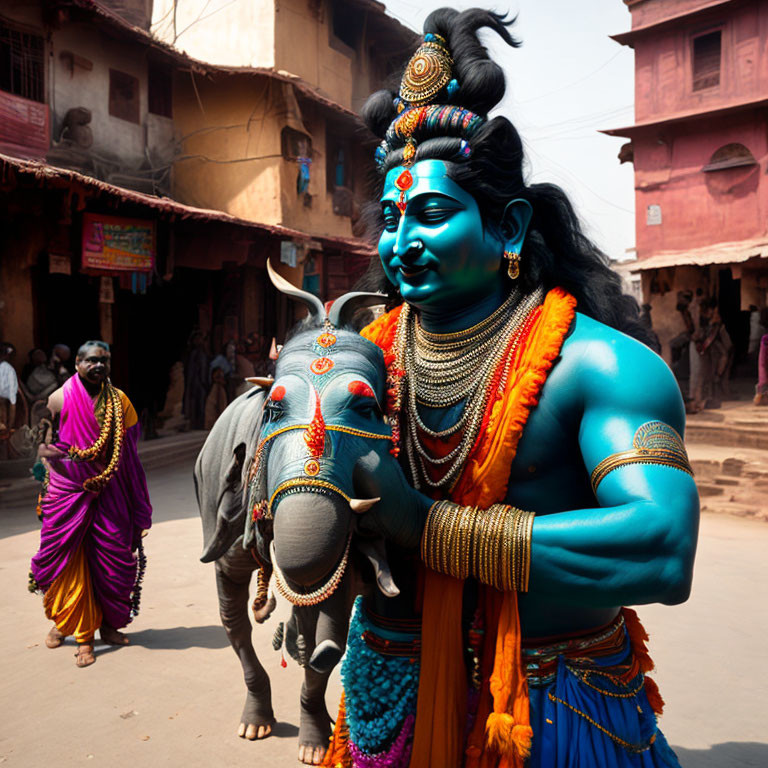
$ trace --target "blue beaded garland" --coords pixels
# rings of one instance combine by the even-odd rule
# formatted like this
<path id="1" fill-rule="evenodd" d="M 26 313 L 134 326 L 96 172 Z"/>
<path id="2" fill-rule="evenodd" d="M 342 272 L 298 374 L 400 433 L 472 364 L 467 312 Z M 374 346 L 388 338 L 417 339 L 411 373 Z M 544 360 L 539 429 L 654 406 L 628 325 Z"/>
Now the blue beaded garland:
<path id="1" fill-rule="evenodd" d="M 407 716 L 415 710 L 418 686 L 419 668 L 418 659 L 385 656 L 369 648 L 362 636 L 367 631 L 376 633 L 377 629 L 367 619 L 362 603 L 362 597 L 357 596 L 350 624 L 346 654 L 342 662 L 341 674 L 345 697 L 346 716 L 351 739 L 360 749 L 369 754 L 380 752 L 387 748 L 398 735 Z M 411 641 L 415 635 L 398 633 L 403 641 Z"/>

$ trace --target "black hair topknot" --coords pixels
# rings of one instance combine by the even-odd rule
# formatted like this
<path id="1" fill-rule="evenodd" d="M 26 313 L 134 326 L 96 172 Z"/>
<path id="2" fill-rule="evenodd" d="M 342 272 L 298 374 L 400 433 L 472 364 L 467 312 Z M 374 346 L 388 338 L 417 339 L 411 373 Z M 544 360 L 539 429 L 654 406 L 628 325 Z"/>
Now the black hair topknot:
<path id="1" fill-rule="evenodd" d="M 610 268 L 610 260 L 584 233 L 576 212 L 564 191 L 553 184 L 527 184 L 524 174 L 525 158 L 522 141 L 515 127 L 506 117 L 498 116 L 485 122 L 469 139 L 471 153 L 468 158 L 456 156 L 459 139 L 441 136 L 420 139 L 413 162 L 431 158 L 445 161 L 449 177 L 476 199 L 486 227 L 500 227 L 505 206 L 513 199 L 522 198 L 531 204 L 533 214 L 521 253 L 519 286 L 528 292 L 541 284 L 546 290 L 559 286 L 575 296 L 580 312 L 648 343 L 652 338 L 640 322 L 637 302 L 623 292 L 620 276 Z M 489 56 L 476 33 L 482 28 L 492 29 L 512 48 L 521 45 L 507 30 L 515 20 L 483 9 L 472 9 L 461 12 L 445 7 L 432 12 L 424 23 L 424 32 L 441 35 L 445 39 L 454 62 L 453 75 L 459 86 L 450 99 L 450 105 L 462 107 L 485 117 L 503 98 L 505 90 L 504 71 Z M 393 91 L 383 90 L 371 95 L 360 114 L 368 127 L 378 138 L 383 138 L 392 121 L 397 117 Z M 386 279 L 378 258 L 374 257 L 357 289 L 388 292 L 391 305 L 402 300 Z M 384 227 L 379 204 L 370 203 L 364 212 L 370 238 L 377 241 Z M 403 163 L 403 148 L 391 149 L 379 167 L 376 200 L 379 196 L 386 171 Z M 447 103 L 445 94 L 437 94 L 436 103 Z"/>

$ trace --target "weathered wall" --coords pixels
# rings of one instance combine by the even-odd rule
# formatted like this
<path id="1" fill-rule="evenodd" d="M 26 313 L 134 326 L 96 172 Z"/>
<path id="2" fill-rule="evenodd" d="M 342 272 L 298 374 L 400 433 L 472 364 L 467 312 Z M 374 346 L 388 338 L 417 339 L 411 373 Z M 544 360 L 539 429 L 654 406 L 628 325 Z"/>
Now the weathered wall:
<path id="1" fill-rule="evenodd" d="M 261 67 L 275 67 L 275 51 L 275 3 L 271 0 L 178 0 L 174 21 L 173 0 L 155 0 L 154 5 L 152 30 L 155 35 L 200 60 L 219 65 Z"/>
<path id="2" fill-rule="evenodd" d="M 752 2 L 724 11 L 715 11 L 685 26 L 673 26 L 638 38 L 635 42 L 635 115 L 637 123 L 684 111 L 711 109 L 728 102 L 764 98 L 768 90 L 768 7 L 765 3 Z M 719 86 L 693 91 L 692 57 L 694 37 L 722 26 L 722 54 Z M 637 26 L 635 15 L 646 3 L 633 8 L 633 26 Z M 672 15 L 669 2 L 663 2 L 665 16 Z M 700 2 L 677 3 L 682 6 L 701 5 Z"/>
<path id="3" fill-rule="evenodd" d="M 325 118 L 326 113 L 322 110 L 305 105 L 302 115 L 312 138 L 312 147 L 313 161 L 310 167 L 310 181 L 308 192 L 311 197 L 311 206 L 306 206 L 304 197 L 296 194 L 297 163 L 290 160 L 283 159 L 281 163 L 280 182 L 280 195 L 282 215 L 282 223 L 286 226 L 317 234 L 340 236 L 352 236 L 350 217 L 336 215 L 333 211 L 333 200 L 327 184 L 327 151 L 326 142 L 328 129 Z"/>
<path id="4" fill-rule="evenodd" d="M 120 158 L 130 165 L 138 165 L 143 161 L 145 146 L 145 125 L 147 118 L 147 62 L 144 55 L 137 55 L 136 47 L 101 35 L 94 26 L 86 24 L 68 24 L 54 31 L 51 47 L 51 87 L 52 139 L 60 138 L 62 122 L 69 108 L 84 107 L 92 112 L 90 127 L 93 134 L 92 153 Z M 109 115 L 110 68 L 120 71 L 139 79 L 139 124 Z M 91 71 L 75 65 L 71 70 L 61 55 L 66 50 L 93 62 Z"/>
<path id="5" fill-rule="evenodd" d="M 358 58 L 357 51 L 334 39 L 332 48 L 332 15 L 335 11 L 330 0 L 320 3 L 315 3 L 308 0 L 281 0 L 276 3 L 275 28 L 275 66 L 301 77 L 338 103 L 348 108 L 352 107 L 352 89 L 353 73 Z M 361 40 L 365 34 L 361 29 Z"/>
<path id="6" fill-rule="evenodd" d="M 768 219 L 768 189 L 765 178 L 768 154 L 768 122 L 763 112 L 741 113 L 738 119 L 733 117 L 687 124 L 677 129 L 634 139 L 636 194 L 636 228 L 638 255 L 642 259 L 660 250 L 674 250 L 700 247 L 712 243 L 734 241 L 756 237 L 765 233 Z M 701 171 L 716 150 L 730 143 L 744 144 L 757 161 L 756 165 L 706 172 Z M 647 224 L 647 209 L 650 204 L 661 206 L 662 224 L 654 225 Z"/>
<path id="7" fill-rule="evenodd" d="M 174 197 L 187 204 L 222 210 L 247 220 L 276 224 L 281 221 L 280 192 L 281 156 L 280 133 L 282 125 L 279 119 L 282 103 L 279 84 L 269 78 L 243 75 L 220 75 L 214 79 L 193 77 L 188 73 L 178 73 L 174 96 L 174 114 L 182 151 L 174 166 Z"/>

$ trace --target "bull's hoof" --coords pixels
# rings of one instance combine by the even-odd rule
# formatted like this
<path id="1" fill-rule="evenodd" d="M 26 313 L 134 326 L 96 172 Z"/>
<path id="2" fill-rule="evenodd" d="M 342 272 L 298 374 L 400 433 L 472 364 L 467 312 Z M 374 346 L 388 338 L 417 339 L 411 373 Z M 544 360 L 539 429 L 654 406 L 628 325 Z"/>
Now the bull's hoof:
<path id="1" fill-rule="evenodd" d="M 300 718 L 298 761 L 307 765 L 320 765 L 324 759 L 331 733 L 331 720 L 323 705 L 321 711 L 314 713 L 307 712 L 302 706 Z"/>
<path id="2" fill-rule="evenodd" d="M 329 674 L 339 662 L 343 654 L 343 650 L 332 640 L 326 639 L 317 645 L 309 660 L 309 667 L 320 674 Z"/>
<path id="3" fill-rule="evenodd" d="M 271 734 L 275 719 L 270 704 L 265 708 L 255 695 L 248 692 L 240 723 L 237 732 L 238 737 L 250 740 L 257 740 L 265 738 Z"/>

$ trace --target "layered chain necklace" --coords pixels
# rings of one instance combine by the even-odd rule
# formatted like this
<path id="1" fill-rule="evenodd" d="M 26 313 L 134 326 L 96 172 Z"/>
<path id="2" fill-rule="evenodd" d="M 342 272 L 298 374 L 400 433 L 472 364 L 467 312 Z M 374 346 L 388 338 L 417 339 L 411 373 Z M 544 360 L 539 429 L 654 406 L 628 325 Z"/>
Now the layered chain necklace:
<path id="1" fill-rule="evenodd" d="M 402 358 L 405 375 L 407 422 L 404 441 L 413 483 L 420 489 L 424 483 L 434 489 L 445 489 L 450 492 L 458 478 L 478 436 L 489 401 L 493 395 L 490 384 L 495 374 L 516 345 L 521 330 L 527 317 L 543 300 L 543 289 L 538 289 L 525 297 L 515 288 L 506 301 L 489 317 L 468 329 L 448 334 L 430 333 L 423 328 L 414 313 L 405 304 L 401 328 Z M 454 424 L 443 430 L 433 430 L 425 425 L 419 413 L 418 406 L 436 409 L 448 408 L 463 402 L 462 414 Z M 444 456 L 435 458 L 424 445 L 420 433 L 430 438 L 447 439 L 463 431 L 456 446 Z M 443 470 L 439 480 L 433 480 L 428 467 Z"/>

